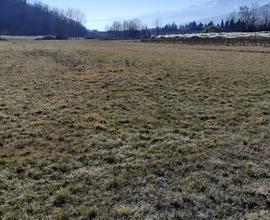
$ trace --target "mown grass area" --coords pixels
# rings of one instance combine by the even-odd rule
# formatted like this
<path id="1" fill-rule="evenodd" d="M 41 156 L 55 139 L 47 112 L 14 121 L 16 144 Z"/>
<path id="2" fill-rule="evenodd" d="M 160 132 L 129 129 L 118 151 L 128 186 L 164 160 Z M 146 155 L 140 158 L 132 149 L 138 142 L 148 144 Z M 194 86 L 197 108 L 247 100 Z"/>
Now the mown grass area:
<path id="1" fill-rule="evenodd" d="M 9 41 L 0 43 L 0 219 L 186 219 L 270 219 L 270 213 L 270 58 L 269 49 L 235 47 L 225 50 L 221 47 L 200 46 L 162 45 L 125 42 L 68 41 L 58 42 Z"/>

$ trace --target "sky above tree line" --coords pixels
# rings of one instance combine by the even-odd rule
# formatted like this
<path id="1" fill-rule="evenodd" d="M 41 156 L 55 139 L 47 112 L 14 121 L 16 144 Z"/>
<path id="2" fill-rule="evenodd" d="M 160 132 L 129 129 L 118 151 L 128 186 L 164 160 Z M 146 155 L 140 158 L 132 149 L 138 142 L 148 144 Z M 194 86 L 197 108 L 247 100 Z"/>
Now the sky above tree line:
<path id="1" fill-rule="evenodd" d="M 43 2 L 52 6 L 56 6 L 62 8 L 66 8 L 70 7 L 75 8 L 79 8 L 87 14 L 87 27 L 91 29 L 97 29 L 101 30 L 105 28 L 106 25 L 110 24 L 113 20 L 120 19 L 126 19 L 143 16 L 147 14 L 156 13 L 158 12 L 176 10 L 174 9 L 180 10 L 195 4 L 201 4 L 202 2 L 206 2 L 209 0 L 144 0 L 101 0 L 97 1 L 81 0 L 43 0 Z"/>
<path id="2" fill-rule="evenodd" d="M 65 9 L 66 8 L 73 8 L 80 9 L 87 14 L 87 22 L 86 24 L 87 28 L 92 29 L 104 30 L 106 25 L 110 24 L 115 20 L 120 20 L 136 18 L 140 18 L 149 26 L 153 25 L 155 19 L 159 19 L 164 22 L 172 21 L 181 22 L 179 21 L 186 22 L 192 20 L 192 19 L 197 20 L 200 18 L 206 18 L 206 16 L 213 17 L 231 12 L 236 9 L 239 5 L 250 4 L 253 2 L 259 3 L 268 1 L 262 0 L 146 0 L 101 0 L 97 1 L 81 0 L 42 0 L 43 3 Z"/>

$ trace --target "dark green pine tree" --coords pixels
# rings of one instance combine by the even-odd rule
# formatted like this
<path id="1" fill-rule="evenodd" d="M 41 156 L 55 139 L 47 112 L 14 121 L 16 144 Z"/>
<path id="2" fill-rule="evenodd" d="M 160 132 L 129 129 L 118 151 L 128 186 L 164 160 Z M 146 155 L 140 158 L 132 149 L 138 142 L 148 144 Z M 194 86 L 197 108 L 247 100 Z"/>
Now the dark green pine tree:
<path id="1" fill-rule="evenodd" d="M 229 25 L 229 31 L 235 31 L 235 23 L 234 19 L 231 19 Z"/>
<path id="2" fill-rule="evenodd" d="M 224 20 L 222 18 L 221 25 L 221 29 L 224 30 L 225 25 L 224 24 Z"/>

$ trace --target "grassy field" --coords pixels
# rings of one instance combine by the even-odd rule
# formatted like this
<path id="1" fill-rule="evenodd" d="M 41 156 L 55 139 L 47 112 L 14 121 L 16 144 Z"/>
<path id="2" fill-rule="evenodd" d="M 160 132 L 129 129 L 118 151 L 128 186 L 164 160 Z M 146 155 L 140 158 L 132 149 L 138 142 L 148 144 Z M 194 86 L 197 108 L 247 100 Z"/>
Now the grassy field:
<path id="1" fill-rule="evenodd" d="M 13 40 L 0 43 L 0 219 L 158 219 L 270 219 L 270 49 L 264 48 L 165 45 L 125 42 L 65 41 L 51 42 Z"/>

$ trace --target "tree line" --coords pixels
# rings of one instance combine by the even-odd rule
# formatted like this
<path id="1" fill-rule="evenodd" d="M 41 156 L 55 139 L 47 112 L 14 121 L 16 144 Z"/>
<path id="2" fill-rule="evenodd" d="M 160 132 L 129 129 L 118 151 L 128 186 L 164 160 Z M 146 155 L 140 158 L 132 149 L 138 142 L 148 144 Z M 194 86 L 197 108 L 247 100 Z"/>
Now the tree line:
<path id="1" fill-rule="evenodd" d="M 153 36 L 171 34 L 175 34 L 209 32 L 247 32 L 266 31 L 270 31 L 270 3 L 260 7 L 252 6 L 251 7 L 245 6 L 239 8 L 238 12 L 231 14 L 226 20 L 222 20 L 220 23 L 216 24 L 212 21 L 206 24 L 199 22 L 194 21 L 184 25 L 178 25 L 174 22 L 163 25 L 159 25 L 159 22 L 155 22 L 155 28 L 149 28 L 143 24 L 141 20 L 137 19 L 129 20 L 121 22 L 122 21 L 114 21 L 112 25 L 106 27 L 107 33 L 107 38 L 148 38 L 149 36 Z"/>
<path id="2" fill-rule="evenodd" d="M 144 25 L 140 19 L 129 19 L 131 20 L 118 21 L 114 21 L 111 26 L 107 26 L 106 29 L 107 32 L 109 37 L 115 39 L 121 38 L 122 39 L 132 39 L 149 38 L 151 35 L 146 25 Z"/>
<path id="3" fill-rule="evenodd" d="M 266 4 L 265 6 L 259 7 L 253 6 L 249 7 L 245 6 L 241 7 L 237 13 L 231 15 L 225 22 L 223 19 L 221 23 L 217 25 L 217 27 L 224 31 L 229 32 L 247 32 L 266 31 L 270 31 L 270 4 Z"/>
<path id="4" fill-rule="evenodd" d="M 155 28 L 158 34 L 186 33 L 193 32 L 247 32 L 266 31 L 270 31 L 270 3 L 260 7 L 257 7 L 254 5 L 250 7 L 246 6 L 243 6 L 239 8 L 238 12 L 231 14 L 228 19 L 223 19 L 220 23 L 216 24 L 212 21 L 206 24 L 198 23 L 194 21 L 188 24 L 184 25 L 176 25 L 175 23 L 167 24 L 164 26 Z"/>
<path id="5" fill-rule="evenodd" d="M 53 35 L 60 38 L 69 37 L 82 37 L 87 35 L 88 31 L 84 24 L 86 17 L 84 13 L 79 10 L 71 9 L 63 10 L 56 8 L 51 8 L 47 5 L 40 3 L 42 2 L 30 3 L 25 0 L 0 0 L 0 34 L 3 35 Z"/>
<path id="6" fill-rule="evenodd" d="M 212 25 L 214 23 L 212 22 L 208 23 L 210 24 L 205 25 L 201 23 L 198 23 L 198 25 L 195 21 L 188 23 L 190 24 L 182 25 L 177 25 L 175 22 L 169 23 L 163 26 L 160 26 L 157 22 L 156 27 L 152 28 L 148 28 L 146 24 L 145 26 L 140 19 L 132 19 L 134 20 L 114 21 L 111 26 L 106 26 L 107 34 L 112 38 L 148 38 L 152 36 L 170 34 L 184 33 L 193 32 L 202 32 L 208 25 Z"/>

